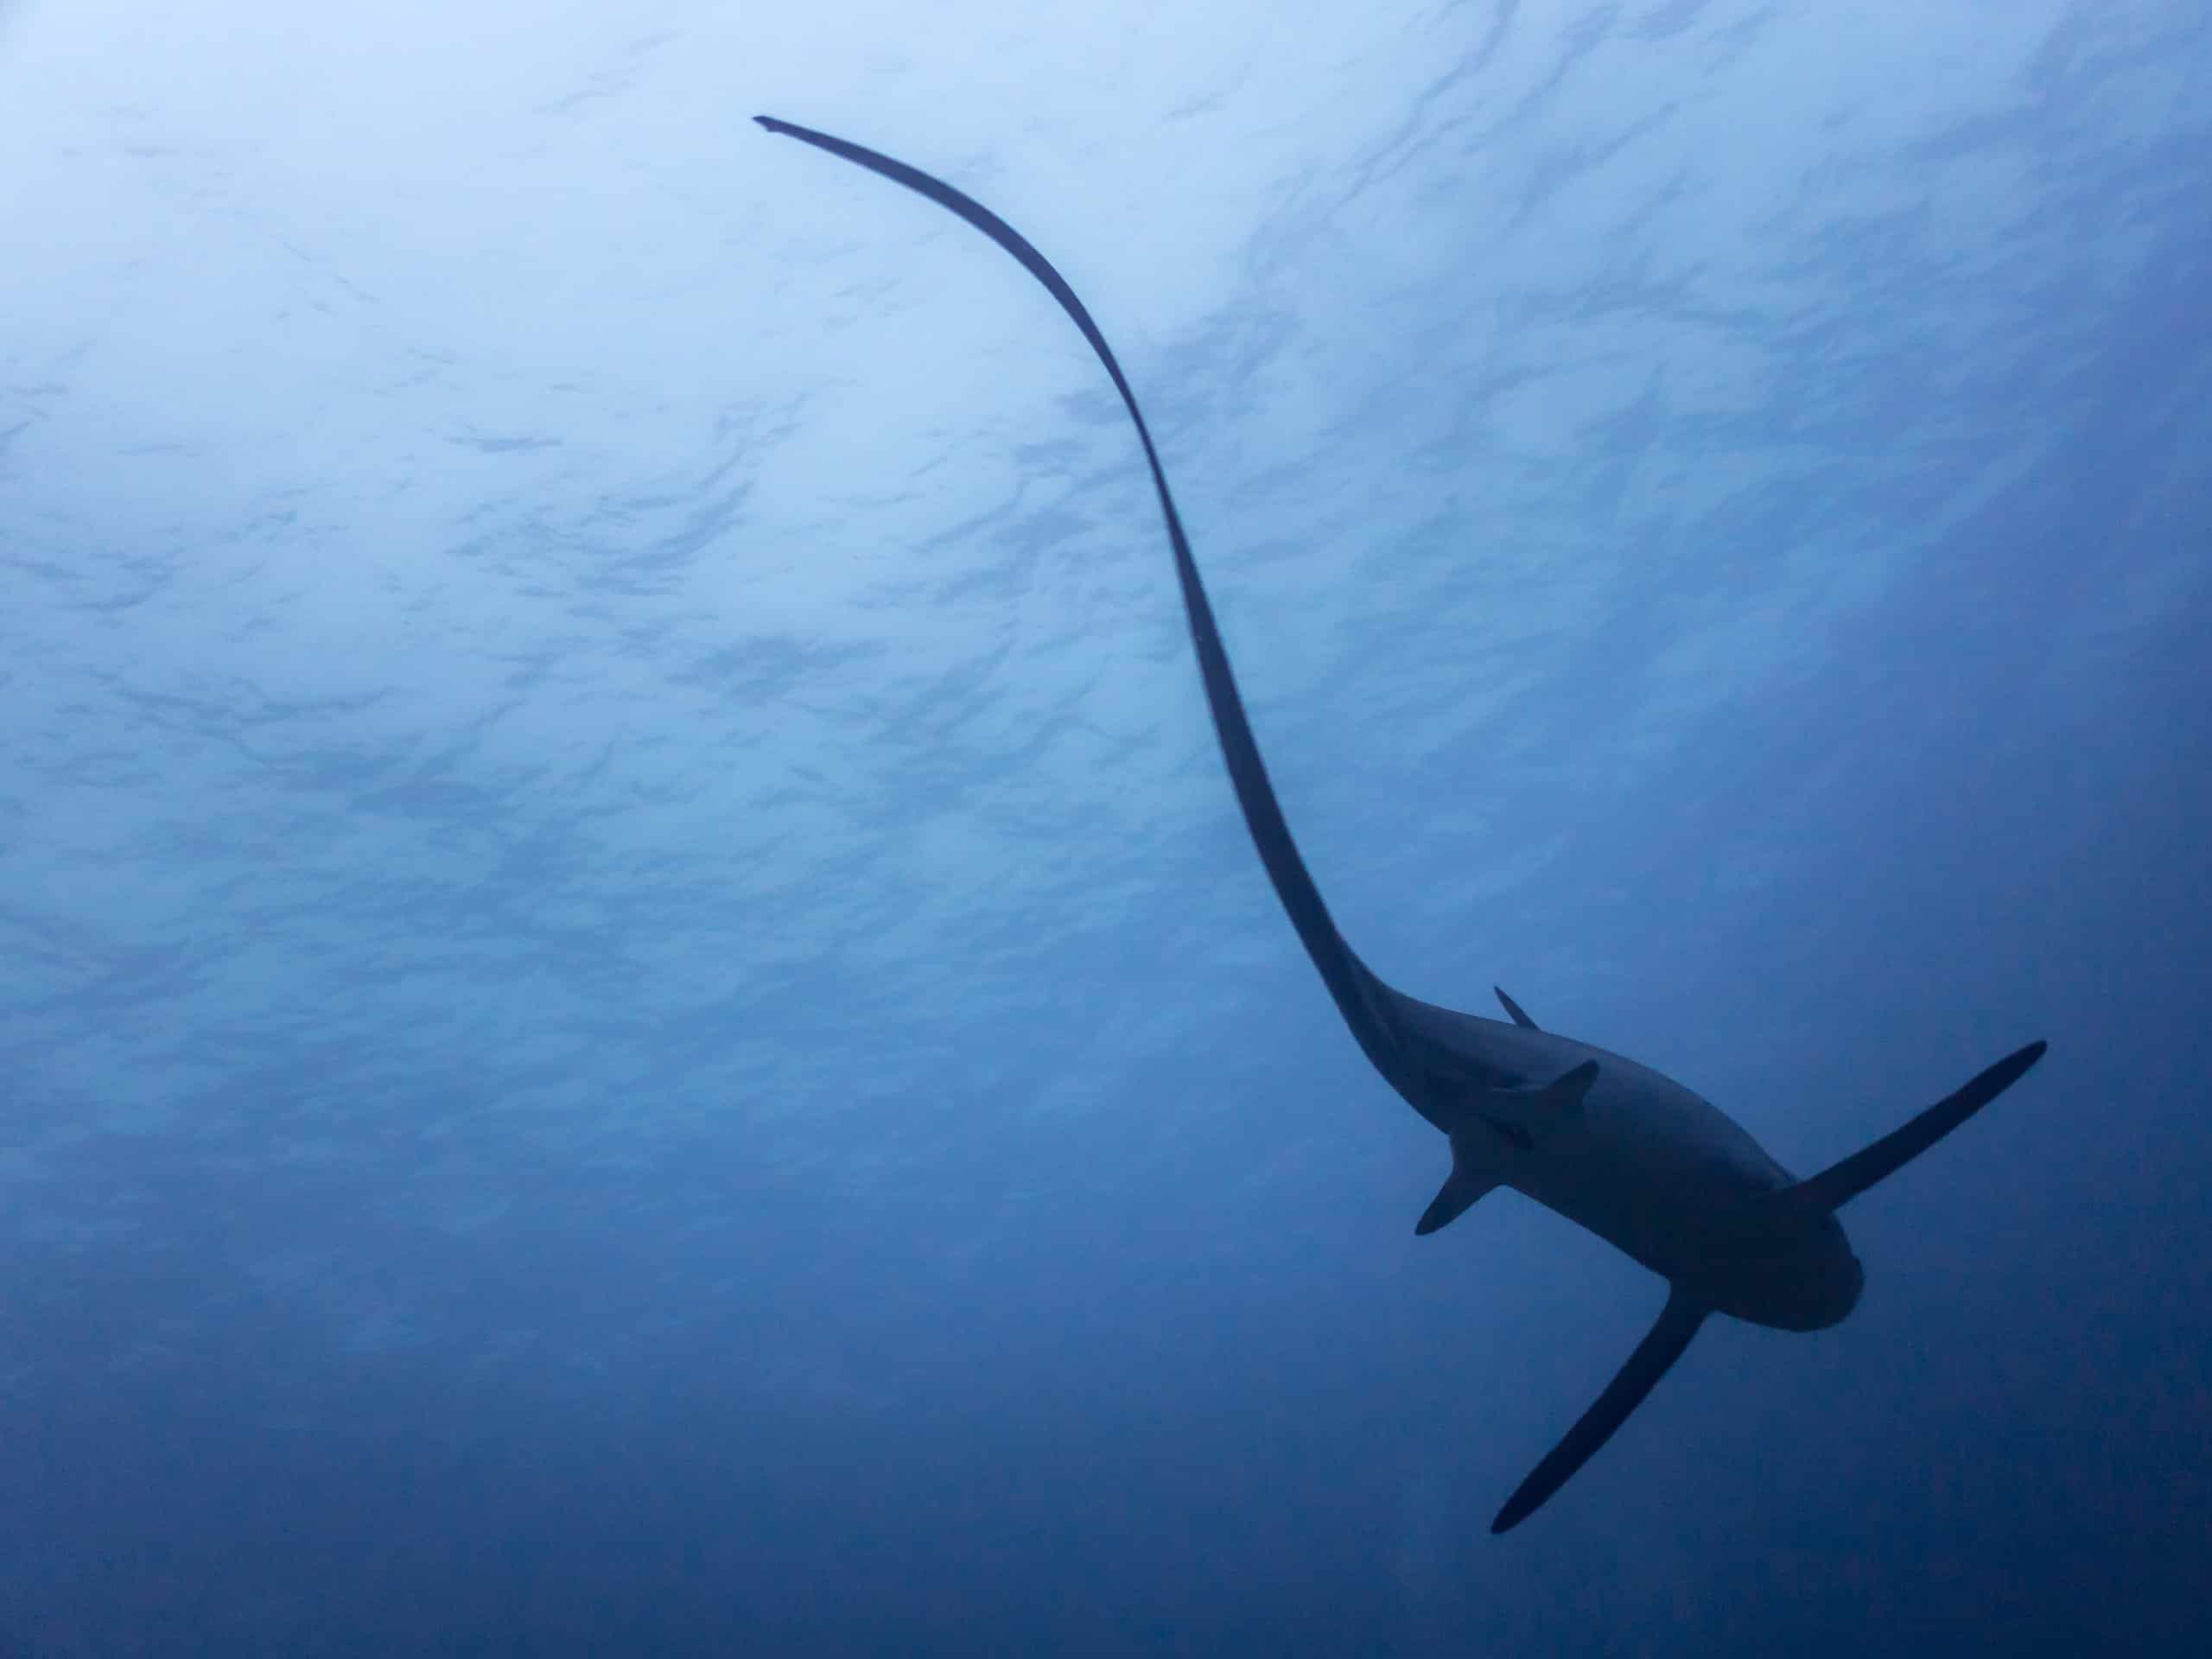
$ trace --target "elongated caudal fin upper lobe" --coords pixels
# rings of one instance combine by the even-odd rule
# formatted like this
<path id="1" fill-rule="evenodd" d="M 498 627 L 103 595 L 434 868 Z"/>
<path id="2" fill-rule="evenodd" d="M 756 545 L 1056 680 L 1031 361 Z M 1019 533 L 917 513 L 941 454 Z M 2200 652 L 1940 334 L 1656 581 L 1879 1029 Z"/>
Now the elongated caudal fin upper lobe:
<path id="1" fill-rule="evenodd" d="M 1248 830 L 1284 908 L 1351 1032 L 1370 1059 L 1388 1079 L 1398 1082 L 1399 1056 L 1387 1019 L 1388 991 L 1342 938 L 1303 861 L 1274 795 L 1154 443 L 1134 394 L 1114 353 L 1081 300 L 1049 260 L 1000 216 L 949 184 L 906 163 L 845 140 L 765 115 L 755 121 L 771 133 L 791 137 L 893 181 L 944 207 L 978 230 L 1021 264 L 1052 295 L 1092 347 L 1120 395 L 1135 426 L 1167 530 L 1188 622 L 1217 738 Z"/>

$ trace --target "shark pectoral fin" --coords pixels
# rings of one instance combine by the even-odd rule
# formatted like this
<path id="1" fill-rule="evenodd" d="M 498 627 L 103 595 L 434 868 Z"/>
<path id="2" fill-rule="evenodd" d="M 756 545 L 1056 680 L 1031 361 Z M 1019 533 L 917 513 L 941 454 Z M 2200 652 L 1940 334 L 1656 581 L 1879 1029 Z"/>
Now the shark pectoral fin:
<path id="1" fill-rule="evenodd" d="M 2044 1055 L 2047 1044 L 2037 1039 L 1983 1071 L 1962 1087 L 1889 1135 L 1819 1173 L 1774 1196 L 1783 1204 L 1816 1211 L 1832 1211 L 1866 1190 L 1935 1144 L 2024 1076 Z"/>
<path id="2" fill-rule="evenodd" d="M 1516 1025 L 1525 1029 L 1535 1030 L 1540 1028 L 1511 996 L 1500 987 L 1493 985 L 1494 993 L 1503 1008 Z"/>
<path id="3" fill-rule="evenodd" d="M 1452 1136 L 1452 1170 L 1416 1224 L 1415 1236 L 1423 1237 L 1438 1230 L 1457 1218 L 1500 1182 L 1501 1163 L 1496 1154 L 1464 1135 Z"/>
<path id="4" fill-rule="evenodd" d="M 1610 1439 L 1685 1350 L 1711 1310 L 1706 1303 L 1675 1287 L 1657 1321 L 1596 1402 L 1513 1493 L 1491 1524 L 1492 1534 L 1503 1533 L 1519 1524 L 1549 1498 Z"/>
<path id="5" fill-rule="evenodd" d="M 1599 1073 L 1599 1064 L 1592 1059 L 1573 1068 L 1546 1085 L 1484 1090 L 1477 1094 L 1471 1103 L 1475 1112 L 1496 1124 L 1510 1126 L 1531 1136 L 1538 1136 L 1573 1118 L 1581 1109 L 1585 1097 Z"/>

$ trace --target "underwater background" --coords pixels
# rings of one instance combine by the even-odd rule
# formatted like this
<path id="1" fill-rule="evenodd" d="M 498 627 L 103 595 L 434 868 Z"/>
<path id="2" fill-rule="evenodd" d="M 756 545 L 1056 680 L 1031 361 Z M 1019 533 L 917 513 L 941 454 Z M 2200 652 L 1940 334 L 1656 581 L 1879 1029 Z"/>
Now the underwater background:
<path id="1" fill-rule="evenodd" d="M 1278 5 L 389 3 L 360 9 L 46 0 L 0 17 L 0 1654 L 1822 1654 L 2198 1651 L 2212 1606 L 2212 12 L 2179 0 Z M 1490 1015 L 1495 981 L 1544 1025 L 1654 1064 L 1713 1099 L 1800 1174 L 1844 1156 L 2034 1037 L 2050 1056 L 1980 1118 L 1844 1213 L 1870 1283 L 1848 1322 L 1808 1338 L 1717 1321 L 1613 1443 L 1528 1527 L 1493 1540 L 1489 1518 L 1642 1336 L 1663 1288 L 1602 1243 L 1508 1192 L 1416 1241 L 1447 1150 L 1366 1067 L 1265 884 L 1215 751 L 1135 436 L 1080 336 L 1014 262 L 928 202 L 752 125 L 762 111 L 879 147 L 976 193 L 1052 257 L 1097 315 L 1153 419 L 1290 820 L 1348 938 L 1408 993 Z"/>

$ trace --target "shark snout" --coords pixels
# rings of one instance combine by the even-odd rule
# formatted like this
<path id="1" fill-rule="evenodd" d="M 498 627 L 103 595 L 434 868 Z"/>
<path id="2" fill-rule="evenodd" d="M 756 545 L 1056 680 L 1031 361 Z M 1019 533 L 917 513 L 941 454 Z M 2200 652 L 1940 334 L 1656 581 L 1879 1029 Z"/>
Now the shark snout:
<path id="1" fill-rule="evenodd" d="M 1835 1272 L 1829 1296 L 1834 1316 L 1824 1322 L 1829 1325 L 1839 1323 L 1854 1309 L 1862 1297 L 1866 1282 L 1864 1263 L 1845 1245 L 1841 1262 Z"/>
<path id="2" fill-rule="evenodd" d="M 1774 1328 L 1802 1332 L 1823 1329 L 1840 1322 L 1854 1309 L 1865 1289 L 1865 1269 L 1833 1216 L 1822 1216 L 1809 1226 L 1794 1227 L 1778 1236 L 1770 1233 L 1751 1241 L 1739 1240 L 1704 1265 L 1710 1277 L 1700 1289 L 1715 1307 L 1749 1322 Z"/>
<path id="3" fill-rule="evenodd" d="M 1864 1268 L 1840 1228 L 1830 1217 L 1816 1249 L 1806 1259 L 1797 1284 L 1792 1329 L 1821 1330 L 1840 1322 L 1857 1306 L 1866 1283 Z"/>

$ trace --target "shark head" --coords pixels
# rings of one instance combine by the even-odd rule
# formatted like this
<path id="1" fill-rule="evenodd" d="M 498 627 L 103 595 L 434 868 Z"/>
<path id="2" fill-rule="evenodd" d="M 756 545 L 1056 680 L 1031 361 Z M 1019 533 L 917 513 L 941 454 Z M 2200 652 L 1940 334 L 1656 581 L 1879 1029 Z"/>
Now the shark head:
<path id="1" fill-rule="evenodd" d="M 1746 1226 L 1718 1229 L 1705 1270 L 1683 1281 L 1719 1312 L 1770 1328 L 1802 1332 L 1823 1329 L 1840 1322 L 1855 1308 L 1864 1291 L 1865 1271 L 1838 1219 L 1830 1212 L 1780 1214 L 1770 1211 L 1750 1219 Z"/>

